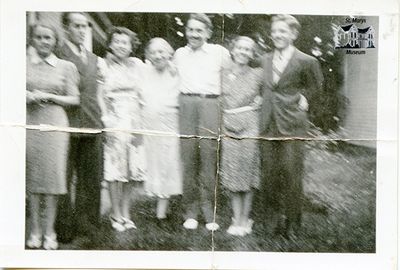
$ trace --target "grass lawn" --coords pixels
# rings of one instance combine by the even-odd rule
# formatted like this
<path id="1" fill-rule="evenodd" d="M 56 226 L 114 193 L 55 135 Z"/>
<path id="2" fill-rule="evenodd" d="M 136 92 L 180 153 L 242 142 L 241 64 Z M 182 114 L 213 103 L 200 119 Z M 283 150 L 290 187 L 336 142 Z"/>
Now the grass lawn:
<path id="1" fill-rule="evenodd" d="M 155 215 L 155 200 L 142 196 L 138 197 L 132 208 L 132 214 L 138 229 L 116 234 L 112 229 L 105 214 L 101 226 L 91 237 L 79 237 L 69 244 L 61 244 L 60 249 L 136 250 L 185 250 L 189 251 L 212 250 L 222 251 L 325 252 L 375 252 L 375 223 L 376 155 L 374 151 L 345 144 L 341 145 L 328 144 L 324 142 L 308 142 L 306 151 L 304 187 L 306 195 L 312 203 L 325 211 L 316 211 L 311 207 L 305 209 L 303 217 L 303 226 L 297 234 L 297 239 L 288 240 L 272 233 L 272 225 L 268 206 L 263 203 L 263 192 L 259 191 L 255 198 L 252 215 L 255 222 L 252 234 L 244 237 L 232 236 L 225 232 L 230 223 L 231 211 L 228 198 L 221 192 L 218 197 L 217 212 L 222 229 L 212 234 L 202 225 L 195 231 L 185 231 L 182 226 L 182 210 L 179 197 L 172 200 L 169 220 L 162 224 L 158 224 Z"/>

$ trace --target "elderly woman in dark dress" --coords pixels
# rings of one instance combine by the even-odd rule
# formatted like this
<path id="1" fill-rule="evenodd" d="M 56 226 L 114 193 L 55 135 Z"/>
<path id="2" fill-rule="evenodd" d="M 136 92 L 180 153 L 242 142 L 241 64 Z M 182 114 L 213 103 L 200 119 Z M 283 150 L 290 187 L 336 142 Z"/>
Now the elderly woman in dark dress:
<path id="1" fill-rule="evenodd" d="M 223 186 L 231 192 L 231 202 L 233 213 L 232 223 L 227 232 L 233 235 L 243 235 L 251 233 L 253 222 L 249 217 L 251 210 L 253 194 L 254 190 L 259 188 L 260 180 L 260 167 L 259 148 L 257 140 L 253 139 L 248 139 L 238 140 L 230 137 L 254 137 L 258 136 L 259 132 L 258 126 L 259 122 L 259 103 L 260 99 L 259 92 L 261 84 L 261 76 L 262 70 L 259 68 L 251 68 L 248 63 L 255 57 L 255 43 L 251 38 L 244 36 L 240 36 L 233 40 L 231 54 L 233 62 L 230 68 L 223 69 L 222 86 L 222 107 L 223 111 L 222 124 L 223 132 L 225 136 L 222 141 L 221 180 Z"/>
<path id="2" fill-rule="evenodd" d="M 70 62 L 57 58 L 53 53 L 58 40 L 57 32 L 53 27 L 43 24 L 38 24 L 33 26 L 31 34 L 31 45 L 28 49 L 26 68 L 26 91 L 27 113 L 27 125 L 34 125 L 44 124 L 63 127 L 69 127 L 67 115 L 64 108 L 70 106 L 79 104 L 79 95 L 78 86 L 79 76 L 75 65 Z M 30 248 L 40 248 L 42 244 L 42 236 L 44 236 L 43 249 L 57 249 L 58 245 L 54 225 L 58 195 L 67 193 L 66 180 L 66 173 L 69 132 L 50 132 L 28 129 L 26 134 L 27 138 L 26 161 L 26 187 L 29 198 L 31 231 L 26 244 Z M 44 206 L 44 228 L 42 233 L 40 209 Z"/>

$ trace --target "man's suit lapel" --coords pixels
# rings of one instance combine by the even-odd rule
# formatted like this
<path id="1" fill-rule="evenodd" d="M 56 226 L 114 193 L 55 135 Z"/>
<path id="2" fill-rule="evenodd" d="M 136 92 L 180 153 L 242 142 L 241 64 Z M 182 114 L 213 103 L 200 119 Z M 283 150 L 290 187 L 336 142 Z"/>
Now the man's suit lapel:
<path id="1" fill-rule="evenodd" d="M 295 49 L 292 56 L 288 62 L 285 68 L 280 77 L 279 81 L 277 82 L 277 86 L 281 85 L 282 83 L 286 81 L 287 77 L 291 74 L 293 70 L 297 70 L 299 63 L 299 53 L 297 49 Z M 272 63 L 271 66 L 272 68 Z"/>
<path id="2" fill-rule="evenodd" d="M 264 78 L 267 87 L 270 89 L 274 86 L 273 77 L 273 73 L 272 69 L 273 65 L 272 66 L 273 55 L 272 53 L 268 53 L 265 59 L 264 68 L 265 80 Z"/>
<path id="3" fill-rule="evenodd" d="M 76 62 L 79 73 L 83 73 L 82 72 L 78 66 L 78 65 L 81 67 L 85 67 L 86 65 L 79 56 L 77 56 L 67 44 L 63 44 L 62 51 L 63 49 L 63 52 L 68 59 L 65 60 L 67 60 Z M 87 50 L 86 53 L 88 54 Z"/>

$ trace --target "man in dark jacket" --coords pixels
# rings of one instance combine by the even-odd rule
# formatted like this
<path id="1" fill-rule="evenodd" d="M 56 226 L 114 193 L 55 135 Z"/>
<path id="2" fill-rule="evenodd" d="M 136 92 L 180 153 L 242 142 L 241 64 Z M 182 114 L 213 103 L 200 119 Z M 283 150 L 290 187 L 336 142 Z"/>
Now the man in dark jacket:
<path id="1" fill-rule="evenodd" d="M 268 172 L 265 178 L 267 190 L 279 212 L 276 232 L 286 236 L 296 230 L 301 224 L 303 193 L 302 183 L 303 173 L 303 150 L 305 141 L 300 139 L 307 136 L 307 131 L 309 126 L 308 115 L 308 100 L 322 89 L 323 78 L 319 63 L 317 59 L 298 50 L 293 44 L 298 36 L 300 25 L 295 17 L 288 15 L 277 15 L 272 18 L 271 37 L 274 44 L 274 51 L 268 54 L 263 58 L 262 63 L 264 70 L 263 95 L 263 103 L 261 113 L 261 131 L 263 136 L 274 140 L 266 141 L 262 144 L 263 162 L 263 170 Z"/>
<path id="2" fill-rule="evenodd" d="M 61 200 L 59 212 L 60 214 L 57 220 L 58 233 L 60 240 L 65 242 L 72 239 L 75 232 L 83 234 L 86 234 L 99 224 L 100 214 L 100 200 L 101 182 L 103 178 L 103 151 L 101 134 L 76 133 L 71 136 L 69 157 L 68 180 L 70 187 L 74 175 L 76 175 L 76 186 L 75 199 L 73 200 L 70 193 L 68 197 Z M 62 19 L 67 38 L 58 53 L 60 58 L 70 61 L 76 65 L 80 75 L 80 83 L 79 88 L 81 101 L 79 106 L 71 108 L 68 112 L 71 126 L 79 128 L 101 129 L 103 126 L 101 120 L 101 114 L 97 99 L 98 57 L 89 51 L 84 47 L 84 43 L 89 25 L 88 19 L 84 13 L 74 12 L 63 14 Z M 71 201 L 75 201 L 74 207 L 71 207 Z"/>

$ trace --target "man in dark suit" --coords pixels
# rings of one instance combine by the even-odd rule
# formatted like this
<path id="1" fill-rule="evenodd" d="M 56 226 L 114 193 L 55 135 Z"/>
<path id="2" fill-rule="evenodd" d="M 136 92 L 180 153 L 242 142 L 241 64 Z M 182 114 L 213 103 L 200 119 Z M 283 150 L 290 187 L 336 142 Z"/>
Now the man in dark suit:
<path id="1" fill-rule="evenodd" d="M 76 186 L 75 199 L 71 198 L 71 192 L 68 197 L 61 201 L 57 223 L 58 233 L 61 241 L 67 242 L 72 239 L 75 233 L 86 234 L 98 226 L 100 217 L 100 200 L 101 182 L 103 178 L 103 151 L 101 134 L 78 133 L 71 136 L 69 157 L 68 180 L 70 186 L 74 175 L 76 175 Z M 89 25 L 88 19 L 84 13 L 77 12 L 63 13 L 62 19 L 67 38 L 58 53 L 60 58 L 73 62 L 76 66 L 80 75 L 80 83 L 79 88 L 81 101 L 79 107 L 70 108 L 68 112 L 71 127 L 99 129 L 103 128 L 101 120 L 101 113 L 97 99 L 98 57 L 89 51 L 84 47 L 84 43 Z M 74 200 L 74 207 L 71 206 Z"/>
<path id="2" fill-rule="evenodd" d="M 299 33 L 300 24 L 292 15 L 277 15 L 272 18 L 271 35 L 274 46 L 274 51 L 268 54 L 263 58 L 262 63 L 264 70 L 263 95 L 263 103 L 261 113 L 261 135 L 274 140 L 264 141 L 262 145 L 264 180 L 266 184 L 266 190 L 279 214 L 276 228 L 276 232 L 287 236 L 297 230 L 301 224 L 303 193 L 302 181 L 303 175 L 303 150 L 305 141 L 300 139 L 307 137 L 307 131 L 309 126 L 308 115 L 308 100 L 322 89 L 323 78 L 319 63 L 317 59 L 298 50 L 293 44 Z"/>

